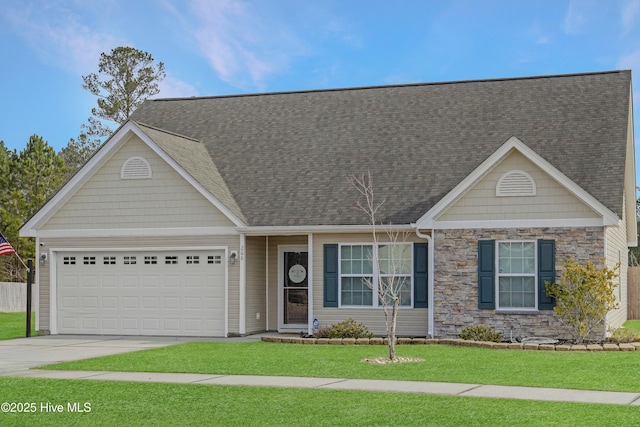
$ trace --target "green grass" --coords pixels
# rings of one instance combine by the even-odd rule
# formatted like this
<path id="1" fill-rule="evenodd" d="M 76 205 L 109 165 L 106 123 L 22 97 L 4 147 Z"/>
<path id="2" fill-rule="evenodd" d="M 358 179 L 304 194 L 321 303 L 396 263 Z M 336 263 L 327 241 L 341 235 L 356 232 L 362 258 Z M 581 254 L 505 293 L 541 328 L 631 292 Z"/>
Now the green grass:
<path id="1" fill-rule="evenodd" d="M 8 313 L 0 312 L 0 340 L 12 339 L 26 336 L 26 312 Z M 35 312 L 32 312 L 32 320 L 31 322 L 32 336 L 36 336 L 35 325 Z"/>
<path id="2" fill-rule="evenodd" d="M 640 418 L 637 408 L 628 406 L 602 405 L 435 396 L 414 394 L 362 392 L 351 391 L 237 387 L 175 384 L 0 378 L 0 402 L 32 402 L 36 404 L 36 413 L 0 413 L 0 425 L 23 426 L 88 426 L 134 425 L 139 426 L 173 425 L 188 426 L 214 425 L 237 426 L 368 426 L 372 425 L 419 426 L 577 426 L 610 425 L 638 425 Z M 79 413 L 67 413 L 67 403 L 90 404 L 91 412 Z M 64 413 L 48 413 L 40 411 L 41 403 L 63 404 Z"/>
<path id="3" fill-rule="evenodd" d="M 425 362 L 388 365 L 374 365 L 360 362 L 362 358 L 386 355 L 386 346 L 351 346 L 284 344 L 261 342 L 237 343 L 195 342 L 156 349 L 47 366 L 46 369 L 124 371 L 171 372 L 226 374 L 239 374 L 404 380 L 483 384 L 491 384 L 640 392 L 640 352 L 562 352 L 499 350 L 438 345 L 406 345 L 397 347 L 397 355 L 425 358 Z"/>
<path id="4" fill-rule="evenodd" d="M 640 333 L 640 320 L 628 320 L 623 324 L 624 328 Z"/>

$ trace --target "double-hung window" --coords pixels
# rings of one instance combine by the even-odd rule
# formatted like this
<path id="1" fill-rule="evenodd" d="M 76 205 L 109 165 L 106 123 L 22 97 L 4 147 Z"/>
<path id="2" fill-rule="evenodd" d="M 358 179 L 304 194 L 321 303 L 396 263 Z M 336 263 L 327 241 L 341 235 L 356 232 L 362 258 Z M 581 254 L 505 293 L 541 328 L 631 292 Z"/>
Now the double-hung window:
<path id="1" fill-rule="evenodd" d="M 505 241 L 498 243 L 497 272 L 497 300 L 499 309 L 536 309 L 536 297 L 537 293 L 536 282 L 536 241 Z"/>
<path id="2" fill-rule="evenodd" d="M 340 306 L 369 307 L 378 307 L 386 304 L 379 298 L 388 298 L 394 293 L 399 296 L 401 306 L 412 307 L 412 245 L 403 243 L 381 243 L 376 246 L 371 244 L 340 244 Z M 392 304 L 390 298 L 386 303 Z"/>

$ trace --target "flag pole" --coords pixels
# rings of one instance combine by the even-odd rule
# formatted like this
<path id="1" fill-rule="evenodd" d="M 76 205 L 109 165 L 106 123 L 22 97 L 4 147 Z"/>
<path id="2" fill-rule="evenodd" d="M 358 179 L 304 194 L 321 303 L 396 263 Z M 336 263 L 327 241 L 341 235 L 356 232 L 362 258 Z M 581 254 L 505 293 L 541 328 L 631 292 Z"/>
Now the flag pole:
<path id="1" fill-rule="evenodd" d="M 15 254 L 18 259 L 22 264 L 25 268 L 27 272 L 28 273 L 29 273 L 31 269 L 30 268 L 22 259 L 18 254 L 17 251 Z"/>
<path id="2" fill-rule="evenodd" d="M 27 285 L 26 293 L 27 297 L 26 306 L 26 336 L 27 338 L 31 337 L 31 323 L 32 301 L 32 294 L 33 272 L 33 260 L 28 258 L 27 263 L 28 263 L 27 270 L 27 280 L 26 287 Z"/>

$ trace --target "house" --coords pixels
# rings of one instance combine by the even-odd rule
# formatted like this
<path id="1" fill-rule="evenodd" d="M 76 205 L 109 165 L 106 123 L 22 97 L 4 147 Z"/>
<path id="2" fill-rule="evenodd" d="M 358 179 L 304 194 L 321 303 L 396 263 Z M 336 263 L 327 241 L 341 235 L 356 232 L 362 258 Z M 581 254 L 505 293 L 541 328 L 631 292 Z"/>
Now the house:
<path id="1" fill-rule="evenodd" d="M 398 336 L 455 336 L 465 327 L 484 323 L 509 336 L 562 336 L 564 330 L 552 314 L 553 302 L 544 291 L 544 282 L 557 280 L 568 257 L 612 267 L 621 263 L 617 295 L 621 307 L 607 314 L 606 326 L 619 327 L 626 319 L 627 247 L 636 245 L 634 140 L 630 70 L 581 74 L 229 96 L 147 100 L 83 167 L 21 229 L 22 235 L 36 237 L 39 265 L 36 284 L 38 328 L 41 334 L 94 334 L 216 336 L 246 335 L 263 331 L 312 332 L 313 324 L 330 325 L 353 316 L 376 334 L 384 335 L 384 317 L 374 292 L 362 283 L 373 272 L 367 253 L 385 254 L 389 245 L 381 243 L 374 249 L 366 215 L 354 208 L 358 194 L 346 178 L 372 171 L 377 198 L 385 200 L 378 218 L 393 229 L 409 232 L 401 253 L 407 268 L 396 273 L 406 283 L 398 319 Z"/>

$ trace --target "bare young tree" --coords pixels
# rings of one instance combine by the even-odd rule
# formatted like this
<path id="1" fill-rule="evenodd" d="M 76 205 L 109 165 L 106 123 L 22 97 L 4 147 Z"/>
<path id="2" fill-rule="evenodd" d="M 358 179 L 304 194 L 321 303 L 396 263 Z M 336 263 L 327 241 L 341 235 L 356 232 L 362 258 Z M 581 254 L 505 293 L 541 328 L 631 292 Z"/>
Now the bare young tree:
<path id="1" fill-rule="evenodd" d="M 410 284 L 406 276 L 411 270 L 411 246 L 402 243 L 406 241 L 408 236 L 408 232 L 395 230 L 389 225 L 384 225 L 378 221 L 378 211 L 386 200 L 378 201 L 375 197 L 372 173 L 368 172 L 359 176 L 352 175 L 348 179 L 349 183 L 359 192 L 360 196 L 356 203 L 356 208 L 365 213 L 372 228 L 373 247 L 369 256 L 373 266 L 373 274 L 371 278 L 364 279 L 365 285 L 377 293 L 379 304 L 383 307 L 389 351 L 389 359 L 396 360 L 395 351 L 397 316 L 402 297 L 410 294 Z"/>

